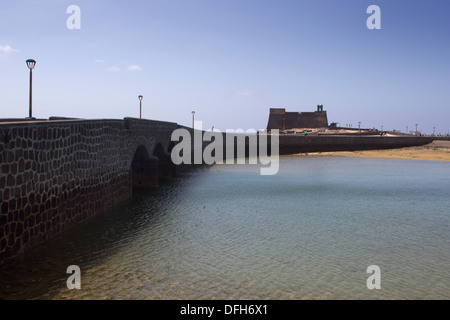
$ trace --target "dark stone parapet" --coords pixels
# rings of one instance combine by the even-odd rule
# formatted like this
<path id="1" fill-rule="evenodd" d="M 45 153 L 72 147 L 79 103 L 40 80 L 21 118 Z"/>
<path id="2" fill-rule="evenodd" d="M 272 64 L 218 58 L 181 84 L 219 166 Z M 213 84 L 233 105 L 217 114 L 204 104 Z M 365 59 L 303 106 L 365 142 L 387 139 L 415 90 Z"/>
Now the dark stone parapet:
<path id="1" fill-rule="evenodd" d="M 170 141 L 170 134 L 177 125 L 173 123 L 128 118 L 124 120 L 107 119 L 87 120 L 56 118 L 51 121 L 45 120 L 23 121 L 4 121 L 0 123 L 0 263 L 21 253 L 49 239 L 73 225 L 109 208 L 131 196 L 133 184 L 132 160 L 139 145 L 152 155 L 157 145 L 166 150 Z M 154 163 L 158 164 L 158 159 L 154 157 Z"/>
<path id="2" fill-rule="evenodd" d="M 280 135 L 280 154 L 291 154 L 313 152 L 344 151 L 370 150 L 383 149 L 390 149 L 424 145 L 433 142 L 433 137 L 398 136 L 374 136 L 356 135 L 338 136 L 326 135 L 320 136 L 309 136 L 297 135 Z"/>
<path id="3" fill-rule="evenodd" d="M 450 136 L 437 136 L 433 137 L 433 140 L 439 140 L 450 141 Z"/>

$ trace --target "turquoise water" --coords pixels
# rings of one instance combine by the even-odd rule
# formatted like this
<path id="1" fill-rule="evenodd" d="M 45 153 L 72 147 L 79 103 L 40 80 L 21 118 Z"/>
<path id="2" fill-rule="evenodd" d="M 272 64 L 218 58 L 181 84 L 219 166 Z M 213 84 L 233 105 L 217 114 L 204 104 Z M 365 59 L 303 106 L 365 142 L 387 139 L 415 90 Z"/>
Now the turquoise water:
<path id="1" fill-rule="evenodd" d="M 281 158 L 279 174 L 261 177 L 258 165 L 220 165 L 199 168 L 185 173 L 155 189 L 135 192 L 133 198 L 110 211 L 102 214 L 37 248 L 18 260 L 0 267 L 0 298 L 5 299 L 294 299 L 449 299 L 450 276 L 448 270 L 450 263 L 450 164 L 446 162 L 388 159 L 375 159 L 314 156 L 286 156 Z M 66 286 L 68 265 L 78 265 L 81 270 L 81 290 L 69 290 Z M 381 268 L 381 289 L 369 290 L 365 283 L 370 275 L 366 271 L 371 264 Z"/>

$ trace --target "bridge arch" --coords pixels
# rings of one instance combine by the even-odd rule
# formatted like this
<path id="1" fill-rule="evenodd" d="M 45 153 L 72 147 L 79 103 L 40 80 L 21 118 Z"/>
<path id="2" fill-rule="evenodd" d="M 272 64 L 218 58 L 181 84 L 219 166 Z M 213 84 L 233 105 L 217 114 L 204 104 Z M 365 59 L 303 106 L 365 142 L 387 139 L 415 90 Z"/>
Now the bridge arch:
<path id="1" fill-rule="evenodd" d="M 153 155 L 153 156 L 158 158 L 159 165 L 158 168 L 158 179 L 166 180 L 170 179 L 174 176 L 175 172 L 175 166 L 171 160 L 171 156 L 169 152 L 165 152 L 163 145 L 161 143 L 157 143 L 154 148 Z"/>
<path id="2" fill-rule="evenodd" d="M 158 170 L 159 164 L 158 158 L 154 156 L 150 156 L 147 149 L 144 145 L 139 145 L 136 149 L 132 160 L 131 165 L 132 187 L 153 187 L 158 186 Z"/>
<path id="3" fill-rule="evenodd" d="M 177 167 L 173 162 L 171 157 L 171 153 L 175 145 L 175 143 L 174 141 L 170 141 L 168 144 L 167 149 L 168 158 L 170 165 L 171 169 L 170 167 L 172 177 L 176 176 L 177 172 Z"/>
<path id="4" fill-rule="evenodd" d="M 155 156 L 161 159 L 162 158 L 164 157 L 165 153 L 163 145 L 160 143 L 156 143 L 156 144 L 153 150 L 153 156 Z"/>
<path id="5" fill-rule="evenodd" d="M 168 144 L 167 148 L 167 152 L 170 154 L 172 151 L 175 145 L 175 142 L 174 141 L 170 141 Z"/>

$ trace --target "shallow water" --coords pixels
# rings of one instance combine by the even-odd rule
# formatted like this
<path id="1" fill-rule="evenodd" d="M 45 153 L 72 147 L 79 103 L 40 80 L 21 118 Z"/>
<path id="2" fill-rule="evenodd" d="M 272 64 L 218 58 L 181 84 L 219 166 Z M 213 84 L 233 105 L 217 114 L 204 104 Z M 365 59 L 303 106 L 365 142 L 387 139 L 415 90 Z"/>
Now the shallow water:
<path id="1" fill-rule="evenodd" d="M 16 260 L 0 267 L 0 298 L 5 299 L 449 299 L 450 276 L 447 270 L 450 263 L 450 166 L 447 162 L 331 157 L 285 156 L 281 158 L 279 174 L 272 176 L 259 176 L 259 165 L 217 165 L 186 172 L 156 189 L 135 191 L 133 198 L 111 210 L 75 227 Z M 68 265 L 78 265 L 81 270 L 81 290 L 69 290 L 66 285 Z M 369 290 L 365 284 L 369 275 L 366 270 L 369 265 L 378 265 L 381 270 L 381 290 Z"/>

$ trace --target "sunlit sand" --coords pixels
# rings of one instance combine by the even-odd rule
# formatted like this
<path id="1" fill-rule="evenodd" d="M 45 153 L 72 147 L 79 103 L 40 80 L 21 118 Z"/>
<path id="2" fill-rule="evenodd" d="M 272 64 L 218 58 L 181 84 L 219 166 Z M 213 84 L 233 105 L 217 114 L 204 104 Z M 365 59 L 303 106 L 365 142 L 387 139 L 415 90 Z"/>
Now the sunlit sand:
<path id="1" fill-rule="evenodd" d="M 421 160 L 440 161 L 450 161 L 450 141 L 442 141 L 436 140 L 431 143 L 423 146 L 418 146 L 395 149 L 376 150 L 358 151 L 349 151 L 327 152 L 309 153 L 306 155 L 317 155 L 338 156 L 355 157 L 378 158 L 405 159 Z"/>

